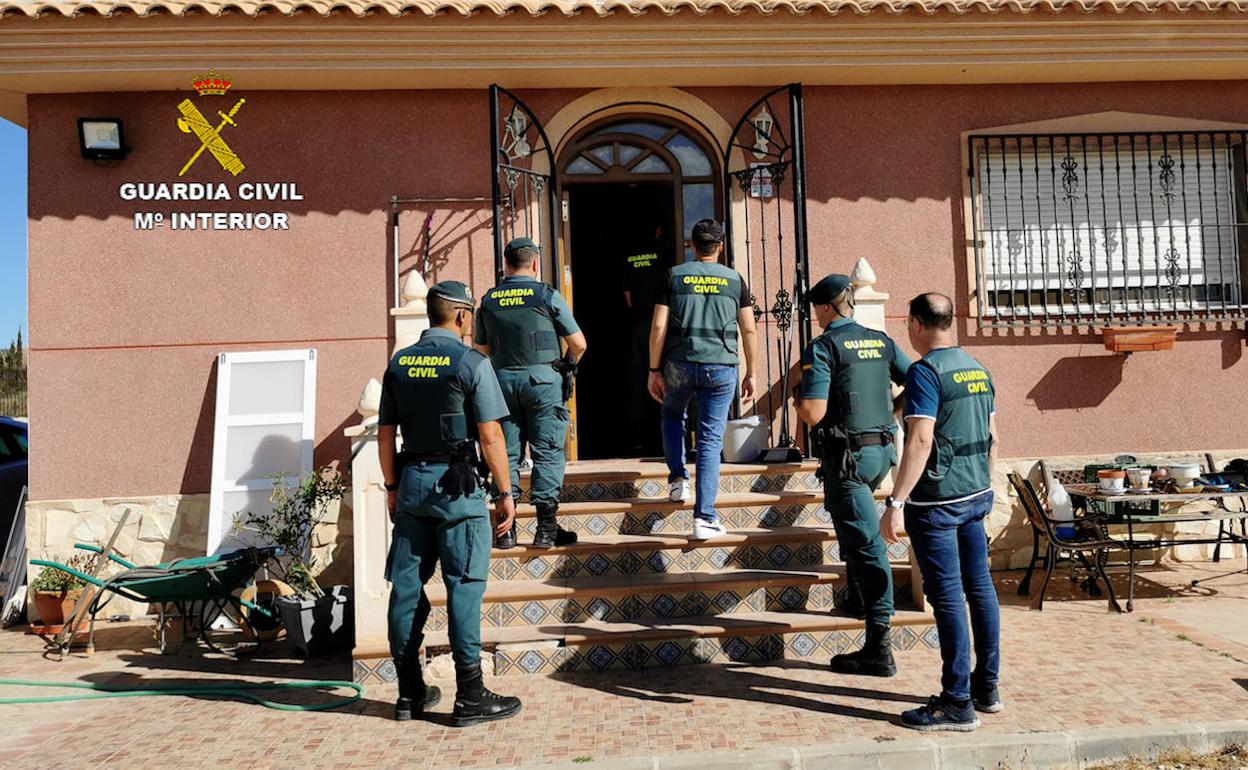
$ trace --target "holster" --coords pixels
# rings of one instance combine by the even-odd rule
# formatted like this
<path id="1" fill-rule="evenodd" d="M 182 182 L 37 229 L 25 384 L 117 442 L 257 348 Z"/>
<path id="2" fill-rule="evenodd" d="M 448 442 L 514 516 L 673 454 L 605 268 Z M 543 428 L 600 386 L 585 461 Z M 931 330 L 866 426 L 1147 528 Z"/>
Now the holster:
<path id="1" fill-rule="evenodd" d="M 816 474 L 820 481 L 824 480 L 829 470 L 840 478 L 853 478 L 857 477 L 858 465 L 853 453 L 867 446 L 888 446 L 894 441 L 893 435 L 888 432 L 876 432 L 857 434 L 850 434 L 840 426 L 829 426 L 820 424 L 811 430 L 811 438 L 813 453 L 821 461 Z"/>
<path id="2" fill-rule="evenodd" d="M 853 478 L 857 473 L 857 462 L 854 457 L 847 432 L 840 426 L 821 425 L 814 426 L 811 432 L 813 454 L 821 461 L 815 475 L 821 482 L 825 481 L 830 473 L 839 478 Z"/>
<path id="3" fill-rule="evenodd" d="M 562 378 L 562 399 L 565 403 L 572 397 L 575 379 L 578 367 L 578 363 L 569 353 L 565 353 L 562 357 L 555 361 L 552 365 L 556 372 L 560 374 Z"/>
<path id="4" fill-rule="evenodd" d="M 475 440 L 469 439 L 460 443 L 453 452 L 448 462 L 448 468 L 440 480 L 443 492 L 452 498 L 471 495 L 480 487 L 484 487 L 488 477 L 488 468 L 481 457 Z"/>

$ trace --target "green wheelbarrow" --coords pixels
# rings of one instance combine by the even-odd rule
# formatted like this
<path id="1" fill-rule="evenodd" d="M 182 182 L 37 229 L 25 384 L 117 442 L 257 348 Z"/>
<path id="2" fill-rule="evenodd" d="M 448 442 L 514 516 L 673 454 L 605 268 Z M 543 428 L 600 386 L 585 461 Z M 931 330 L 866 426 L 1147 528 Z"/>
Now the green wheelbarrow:
<path id="1" fill-rule="evenodd" d="M 60 563 L 44 560 L 32 560 L 30 564 L 67 572 L 94 587 L 94 593 L 81 599 L 55 640 L 63 658 L 86 617 L 90 617 L 87 647 L 88 656 L 94 652 L 94 630 L 96 617 L 117 595 L 138 603 L 156 605 L 159 609 L 157 636 L 161 652 L 167 654 L 174 652 L 188 639 L 197 637 L 213 652 L 238 655 L 244 653 L 241 645 L 228 652 L 213 639 L 218 619 L 224 617 L 254 641 L 253 653 L 263 638 L 281 626 L 276 610 L 235 595 L 252 582 L 258 570 L 284 554 L 276 547 L 246 548 L 218 555 L 184 559 L 148 566 L 136 565 L 112 553 L 111 549 L 76 543 L 75 548 L 98 554 L 92 575 Z M 105 578 L 97 577 L 106 560 L 122 567 L 122 571 Z M 170 638 L 169 628 L 174 617 L 181 619 L 181 635 L 175 640 Z"/>

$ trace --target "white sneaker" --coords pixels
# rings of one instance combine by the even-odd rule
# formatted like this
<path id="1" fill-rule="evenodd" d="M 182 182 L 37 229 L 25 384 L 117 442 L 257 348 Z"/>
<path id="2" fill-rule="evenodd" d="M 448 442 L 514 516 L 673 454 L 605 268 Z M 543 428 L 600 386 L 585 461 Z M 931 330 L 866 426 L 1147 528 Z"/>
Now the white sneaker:
<path id="1" fill-rule="evenodd" d="M 685 502 L 689 500 L 690 495 L 689 478 L 680 478 L 673 481 L 669 482 L 669 500 L 676 502 Z"/>
<path id="2" fill-rule="evenodd" d="M 725 535 L 727 530 L 718 520 L 711 522 L 695 517 L 692 536 L 692 540 L 707 540 Z"/>

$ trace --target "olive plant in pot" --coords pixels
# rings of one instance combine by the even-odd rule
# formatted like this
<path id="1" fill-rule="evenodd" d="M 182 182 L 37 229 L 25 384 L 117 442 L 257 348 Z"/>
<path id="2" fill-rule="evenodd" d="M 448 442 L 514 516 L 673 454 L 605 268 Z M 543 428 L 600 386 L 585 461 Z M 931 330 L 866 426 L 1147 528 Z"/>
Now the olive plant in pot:
<path id="1" fill-rule="evenodd" d="M 283 580 L 295 590 L 295 595 L 274 598 L 288 637 L 305 656 L 323 654 L 350 647 L 353 641 L 353 607 L 350 586 L 339 585 L 322 588 L 315 577 L 319 572 L 317 560 L 312 554 L 312 541 L 316 528 L 324 522 L 331 509 L 344 495 L 346 486 L 337 470 L 322 467 L 301 475 L 293 486 L 288 486 L 285 475 L 275 476 L 270 499 L 272 510 L 266 513 L 242 512 L 236 517 L 235 529 L 252 533 L 265 544 L 279 547 L 286 553 L 280 561 Z"/>
<path id="2" fill-rule="evenodd" d="M 44 567 L 31 584 L 36 610 L 43 626 L 58 626 L 63 625 L 67 616 L 71 614 L 75 605 L 86 586 L 86 582 L 73 574 L 49 567 Z M 59 557 L 55 560 L 82 573 L 91 567 L 91 554 L 80 552 L 70 557 Z"/>

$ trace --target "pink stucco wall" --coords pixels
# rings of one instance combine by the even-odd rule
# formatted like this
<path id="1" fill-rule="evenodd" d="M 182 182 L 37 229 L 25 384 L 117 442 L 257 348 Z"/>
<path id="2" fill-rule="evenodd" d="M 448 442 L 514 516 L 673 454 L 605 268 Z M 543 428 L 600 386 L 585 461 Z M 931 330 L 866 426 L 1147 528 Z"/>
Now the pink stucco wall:
<path id="1" fill-rule="evenodd" d="M 215 392 L 214 357 L 224 350 L 316 346 L 319 350 L 318 463 L 346 457 L 340 429 L 357 421 L 352 410 L 363 383 L 382 370 L 390 344 L 390 195 L 468 197 L 488 194 L 488 134 L 484 92 L 252 93 L 227 137 L 249 167 L 240 181 L 295 181 L 306 199 L 299 203 L 128 204 L 117 196 L 120 182 L 171 181 L 197 143 L 174 125 L 180 93 L 33 96 L 30 102 L 30 221 L 31 429 L 40 450 L 32 459 L 32 497 L 44 499 L 207 491 Z M 966 129 L 1110 110 L 1185 116 L 1230 123 L 1248 123 L 1248 82 L 979 87 L 809 88 L 806 97 L 812 274 L 849 270 L 858 257 L 868 257 L 893 301 L 888 309 L 894 334 L 904 341 L 905 300 L 923 290 L 942 290 L 967 305 L 960 132 Z M 1011 456 L 1242 447 L 1247 406 L 1239 396 L 1248 384 L 1243 330 L 1193 330 L 1173 352 L 1113 357 L 1090 335 L 983 334 L 963 323 L 963 341 L 996 375 L 1004 453 Z M 404 268 L 420 265 L 424 216 L 435 209 L 430 278 L 459 278 L 486 289 L 493 271 L 490 220 L 485 206 L 413 205 L 403 217 Z M 289 232 L 134 232 L 131 214 L 146 210 L 290 210 L 293 224 Z M 134 153 L 120 164 L 99 167 L 77 156 L 75 118 L 81 115 L 123 116 Z M 753 89 L 695 89 L 732 123 L 756 93 Z M 539 114 L 547 117 L 578 94 L 560 91 L 524 93 Z M 203 158 L 185 179 L 224 182 L 226 175 Z"/>

